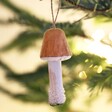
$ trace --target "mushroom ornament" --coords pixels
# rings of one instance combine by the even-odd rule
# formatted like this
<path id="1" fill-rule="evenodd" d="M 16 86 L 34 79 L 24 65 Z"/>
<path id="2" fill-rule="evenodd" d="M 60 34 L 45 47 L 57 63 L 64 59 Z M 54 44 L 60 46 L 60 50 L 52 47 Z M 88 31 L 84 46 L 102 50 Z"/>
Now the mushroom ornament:
<path id="1" fill-rule="evenodd" d="M 50 105 L 54 106 L 55 105 L 59 105 L 64 103 L 66 99 L 64 87 L 63 88 L 62 74 L 61 61 L 66 60 L 70 58 L 71 58 L 71 53 L 68 46 L 66 39 L 66 37 L 64 31 L 58 28 L 52 28 L 50 29 L 49 29 L 45 32 L 44 37 L 44 38 L 41 50 L 40 57 L 41 59 L 49 61 L 48 62 L 49 79 L 50 80 L 49 93 L 49 101 Z"/>

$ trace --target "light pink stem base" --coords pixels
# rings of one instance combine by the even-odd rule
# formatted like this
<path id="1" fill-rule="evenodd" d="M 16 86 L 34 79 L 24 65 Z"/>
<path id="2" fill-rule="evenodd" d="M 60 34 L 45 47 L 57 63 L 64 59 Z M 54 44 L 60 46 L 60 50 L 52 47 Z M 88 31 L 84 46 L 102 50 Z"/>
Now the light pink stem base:
<path id="1" fill-rule="evenodd" d="M 48 63 L 49 77 L 50 82 L 49 93 L 49 101 L 50 105 L 56 105 L 63 104 L 65 102 L 66 98 L 64 92 L 65 92 L 63 87 L 62 74 L 61 61 L 49 61 Z"/>

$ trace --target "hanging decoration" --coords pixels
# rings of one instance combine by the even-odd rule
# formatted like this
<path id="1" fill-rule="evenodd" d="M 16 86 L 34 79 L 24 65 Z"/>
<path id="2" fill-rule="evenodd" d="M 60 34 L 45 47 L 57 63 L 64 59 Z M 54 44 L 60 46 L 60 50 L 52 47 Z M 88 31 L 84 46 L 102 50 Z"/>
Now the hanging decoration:
<path id="1" fill-rule="evenodd" d="M 60 6 L 60 2 L 61 4 L 60 0 L 59 1 L 57 13 L 55 19 L 54 17 L 53 8 L 53 4 L 52 0 L 51 1 L 51 11 L 52 15 L 53 27 L 47 30 L 44 34 L 42 46 L 40 56 L 41 59 L 49 61 L 48 62 L 49 79 L 50 80 L 49 93 L 49 101 L 50 105 L 54 106 L 55 105 L 59 105 L 64 103 L 66 99 L 64 87 L 63 88 L 62 74 L 61 61 L 67 60 L 67 59 L 71 58 L 71 54 L 66 38 L 65 34 L 63 30 L 59 28 L 56 28 L 56 22 L 59 11 Z"/>

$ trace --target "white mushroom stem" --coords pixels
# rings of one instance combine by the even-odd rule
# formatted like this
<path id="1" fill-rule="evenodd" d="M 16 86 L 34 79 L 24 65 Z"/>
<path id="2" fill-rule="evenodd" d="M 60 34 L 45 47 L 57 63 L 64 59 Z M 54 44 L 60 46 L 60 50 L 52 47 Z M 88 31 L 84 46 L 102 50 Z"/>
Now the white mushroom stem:
<path id="1" fill-rule="evenodd" d="M 49 75 L 50 84 L 49 91 L 49 101 L 50 105 L 56 105 L 63 104 L 65 102 L 66 98 L 64 92 L 65 92 L 63 87 L 62 74 L 61 61 L 59 60 L 57 61 L 48 61 L 48 65 Z"/>

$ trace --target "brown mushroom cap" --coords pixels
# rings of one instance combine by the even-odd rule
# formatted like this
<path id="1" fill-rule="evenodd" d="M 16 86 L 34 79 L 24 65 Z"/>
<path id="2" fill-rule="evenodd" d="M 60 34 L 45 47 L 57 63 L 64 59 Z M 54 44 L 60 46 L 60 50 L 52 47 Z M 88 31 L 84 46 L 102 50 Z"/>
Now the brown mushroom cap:
<path id="1" fill-rule="evenodd" d="M 57 60 L 59 58 L 60 60 L 59 56 L 60 58 L 61 56 L 61 60 L 64 56 L 64 60 L 69 57 L 69 58 L 71 57 L 71 53 L 68 46 L 66 39 L 66 37 L 64 31 L 58 28 L 53 28 L 49 29 L 45 32 L 44 37 L 44 38 L 41 51 L 40 56 L 40 58 L 44 58 L 46 59 L 52 57 L 52 58 L 54 57 L 56 58 L 57 56 Z"/>

